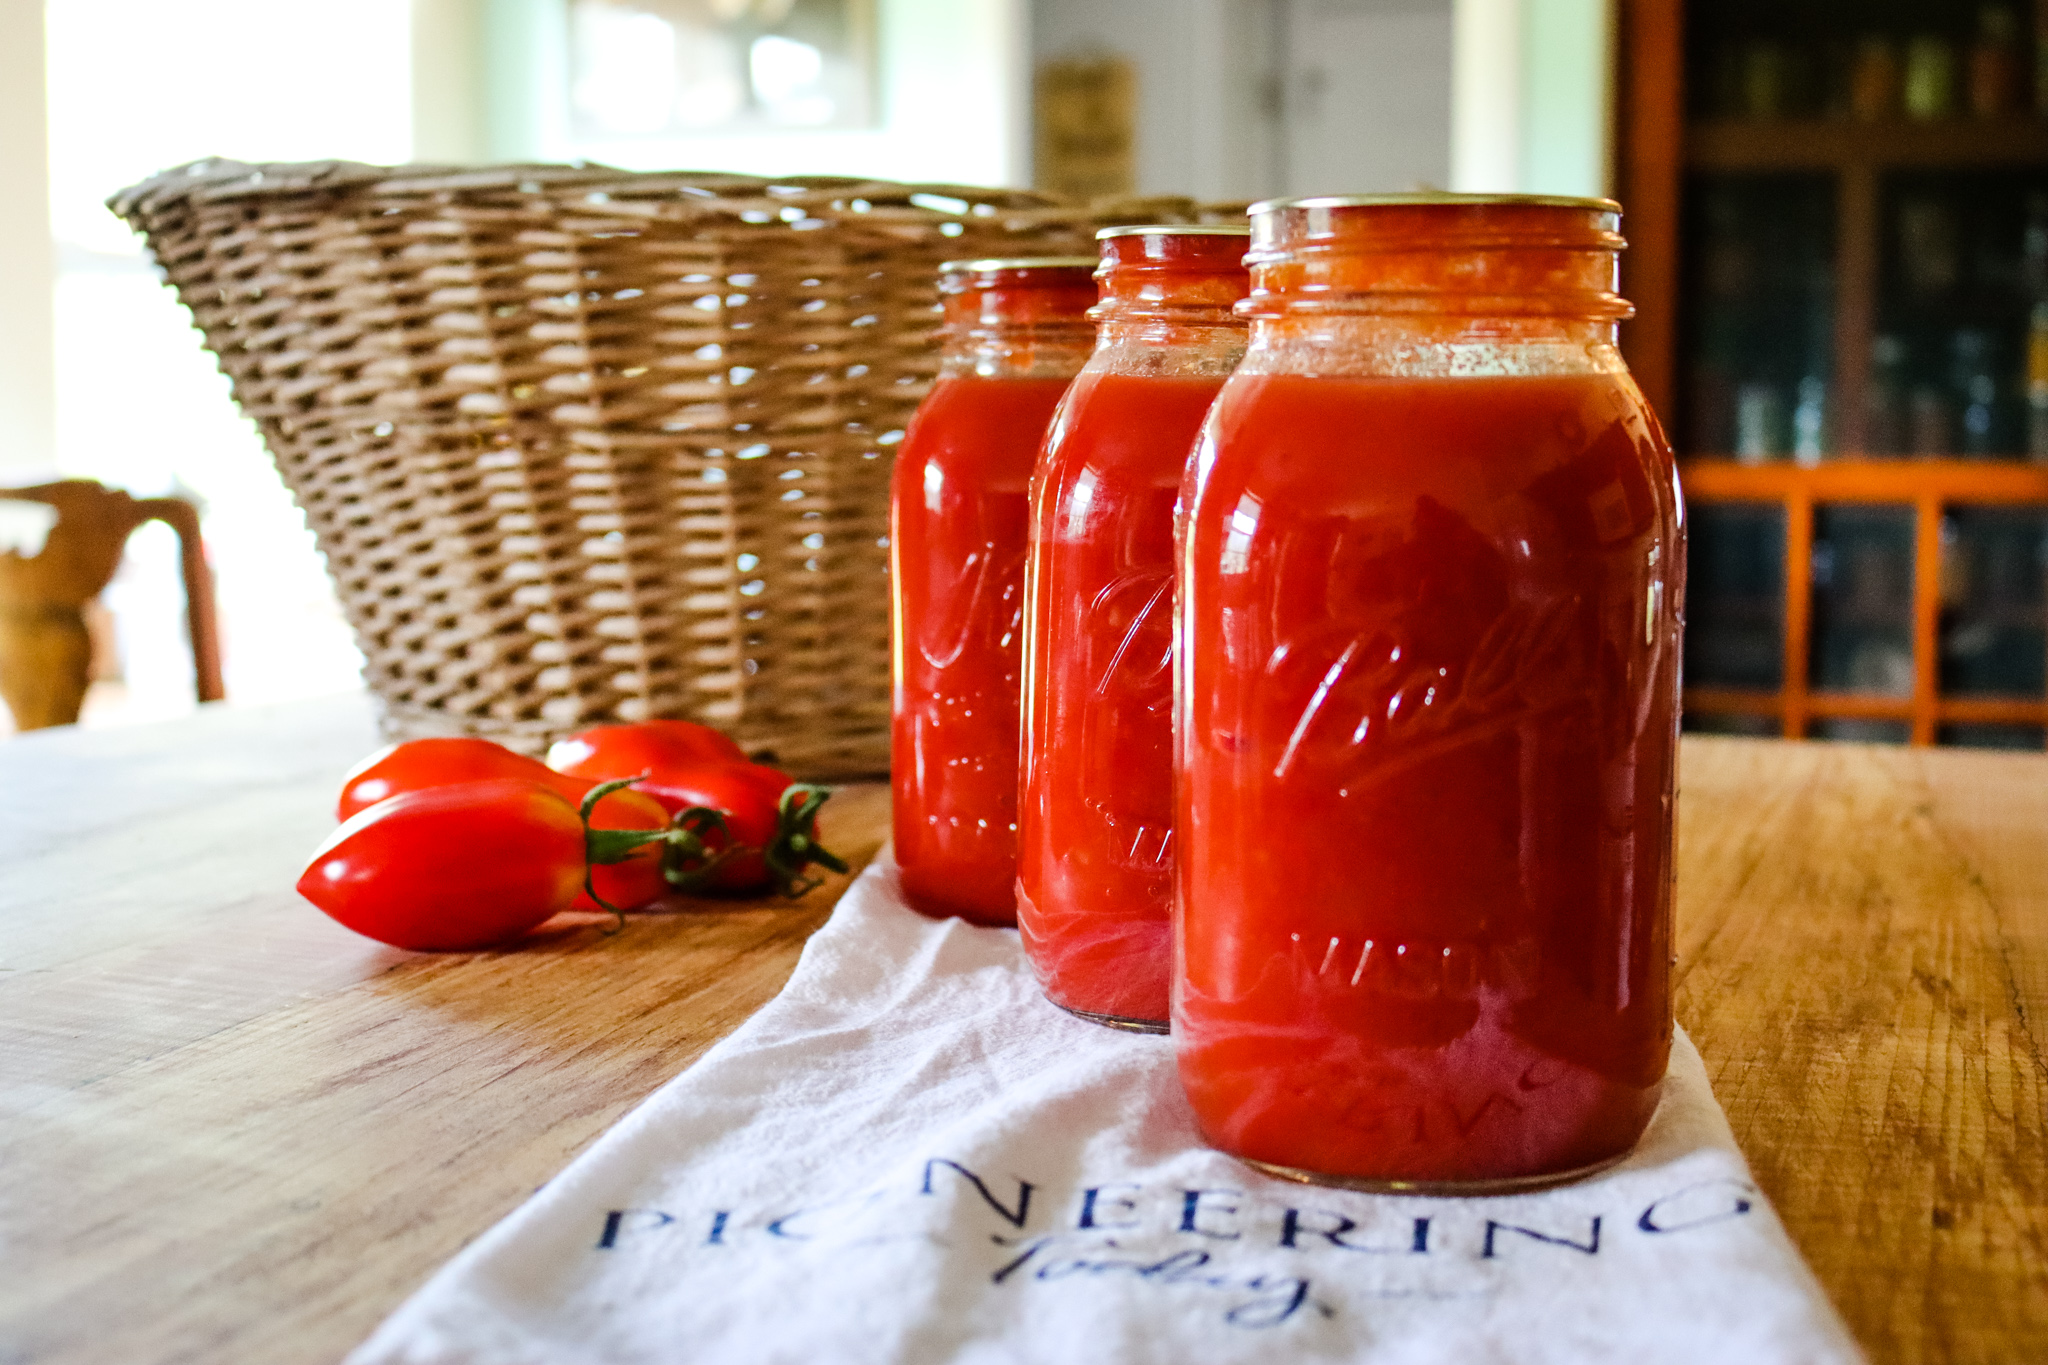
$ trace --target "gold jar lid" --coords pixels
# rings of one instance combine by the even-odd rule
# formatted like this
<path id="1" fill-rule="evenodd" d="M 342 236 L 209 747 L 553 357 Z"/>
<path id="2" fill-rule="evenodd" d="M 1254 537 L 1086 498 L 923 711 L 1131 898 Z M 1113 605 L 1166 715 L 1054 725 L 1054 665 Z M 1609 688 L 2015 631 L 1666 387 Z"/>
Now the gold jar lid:
<path id="1" fill-rule="evenodd" d="M 1101 228 L 1095 235 L 1097 241 L 1135 235 L 1195 235 L 1250 236 L 1250 225 L 1230 224 L 1161 224 L 1157 225 L 1120 225 Z"/>
<path id="2" fill-rule="evenodd" d="M 1001 270 L 1032 269 L 1084 269 L 1092 271 L 1099 263 L 1096 257 L 1028 257 L 1024 258 L 990 258 L 950 261 L 941 264 L 938 269 L 941 274 L 965 273 L 982 273 Z"/>
<path id="3" fill-rule="evenodd" d="M 1494 206 L 1523 206 L 1567 208 L 1614 213 L 1622 212 L 1621 204 L 1608 198 L 1528 194 L 1483 194 L 1440 191 L 1316 196 L 1271 199 L 1252 204 L 1247 211 L 1248 217 L 1284 209 L 1330 209 L 1385 206 L 1390 207 L 1439 205 L 1475 207 Z"/>

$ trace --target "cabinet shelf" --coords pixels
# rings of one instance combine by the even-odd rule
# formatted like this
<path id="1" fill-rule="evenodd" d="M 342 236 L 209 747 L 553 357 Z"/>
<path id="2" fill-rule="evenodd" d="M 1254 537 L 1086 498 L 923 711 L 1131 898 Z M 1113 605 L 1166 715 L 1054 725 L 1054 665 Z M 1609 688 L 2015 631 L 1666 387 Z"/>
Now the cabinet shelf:
<path id="1" fill-rule="evenodd" d="M 1992 120 L 1953 120 L 1938 122 L 1891 121 L 1868 123 L 1818 119 L 1775 121 L 1717 120 L 1695 124 L 1685 134 L 1684 158 L 1688 168 L 1721 172 L 1916 168 L 1922 169 L 2048 166 L 2048 121 L 2027 116 Z"/>
<path id="2" fill-rule="evenodd" d="M 2013 460 L 1833 457 L 1811 466 L 1786 462 L 1746 463 L 1723 457 L 1697 457 L 1681 460 L 1681 483 L 1688 496 L 1716 502 L 1784 502 L 1797 496 L 1816 503 L 1884 503 L 1914 505 L 1930 499 L 1949 506 L 2048 504 L 2048 463 Z"/>
<path id="3" fill-rule="evenodd" d="M 1708 5 L 1704 0 L 1617 0 L 1615 192 L 1627 210 L 1622 289 L 1640 309 L 1620 340 L 1647 398 L 1678 430 L 1683 491 L 1701 513 L 1692 523 L 1698 659 L 1686 705 L 1697 714 L 1770 719 L 1789 738 L 1900 722 L 1914 744 L 1937 743 L 1961 727 L 2048 727 L 2048 696 L 2032 686 L 2048 669 L 2031 654 L 2043 638 L 2040 575 L 2029 556 L 2047 557 L 2048 464 L 2014 459 L 1832 456 L 1815 465 L 1741 463 L 1716 453 L 1732 444 L 1784 450 L 1821 436 L 1840 452 L 1978 442 L 2009 448 L 2039 440 L 2023 433 L 2029 315 L 2042 289 L 2042 244 L 2024 248 L 2022 230 L 2048 224 L 2048 118 L 2027 114 L 1939 121 L 1690 117 L 1684 100 L 1708 75 L 1708 54 L 1770 42 L 1820 59 L 1816 89 L 1853 73 L 1828 66 L 1869 31 L 1943 32 L 1965 57 L 1970 29 L 1937 0 L 1905 0 L 1881 14 L 1861 6 Z M 1987 689 L 1965 697 L 1943 691 L 1960 677 Z M 1758 619 L 1763 592 L 1777 596 L 1775 620 Z M 2011 603 L 1968 587 L 1976 572 Z M 2031 41 L 2023 41 L 2017 70 L 2032 71 Z"/>
<path id="4" fill-rule="evenodd" d="M 2038 698 L 1951 696 L 1935 699 L 1930 710 L 1935 724 L 2048 725 L 2048 702 Z M 1920 714 L 1919 704 L 1913 697 L 1829 691 L 1807 692 L 1798 702 L 1803 716 L 1815 719 L 1887 719 L 1913 722 Z M 1688 687 L 1683 700 L 1687 711 L 1711 715 L 1761 715 L 1783 720 L 1789 703 L 1781 690 Z"/>
<path id="5" fill-rule="evenodd" d="M 1941 525 L 1951 508 L 2048 506 L 2048 464 L 1946 459 L 1834 459 L 1815 465 L 1739 463 L 1728 459 L 1689 459 L 1680 462 L 1680 483 L 1689 504 L 1778 505 L 1784 509 L 1781 686 L 1776 690 L 1724 687 L 1688 687 L 1684 704 L 1693 714 L 1766 716 L 1777 720 L 1786 736 L 1803 737 L 1817 721 L 1858 719 L 1906 721 L 1914 743 L 1932 743 L 1950 724 L 2048 726 L 2048 695 L 2025 697 L 1944 694 L 1940 687 Z M 1813 563 L 1816 511 L 1831 505 L 1888 505 L 1911 508 L 1914 523 L 1909 611 L 1913 676 L 1910 694 L 1885 695 L 1813 688 L 1809 680 L 1814 647 Z"/>

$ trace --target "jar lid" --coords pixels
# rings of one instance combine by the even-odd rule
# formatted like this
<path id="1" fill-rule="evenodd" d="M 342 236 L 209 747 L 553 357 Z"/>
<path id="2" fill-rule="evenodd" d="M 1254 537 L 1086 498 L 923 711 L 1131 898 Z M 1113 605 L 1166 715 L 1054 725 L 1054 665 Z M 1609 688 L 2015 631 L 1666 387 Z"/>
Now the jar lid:
<path id="1" fill-rule="evenodd" d="M 1098 241 L 1133 235 L 1185 235 L 1250 236 L 1249 224 L 1156 224 L 1152 225 L 1121 225 L 1102 228 L 1095 235 Z"/>
<path id="2" fill-rule="evenodd" d="M 940 274 L 969 273 L 1026 269 L 1084 269 L 1092 272 L 1099 263 L 1097 257 L 988 258 L 950 261 L 943 263 L 938 267 Z"/>
<path id="3" fill-rule="evenodd" d="M 1474 207 L 1491 205 L 1553 207 L 1615 213 L 1623 212 L 1621 204 L 1608 198 L 1526 194 L 1483 194 L 1440 191 L 1276 198 L 1251 204 L 1246 214 L 1253 216 L 1285 209 L 1328 209 L 1383 206 L 1390 207 L 1437 205 Z"/>

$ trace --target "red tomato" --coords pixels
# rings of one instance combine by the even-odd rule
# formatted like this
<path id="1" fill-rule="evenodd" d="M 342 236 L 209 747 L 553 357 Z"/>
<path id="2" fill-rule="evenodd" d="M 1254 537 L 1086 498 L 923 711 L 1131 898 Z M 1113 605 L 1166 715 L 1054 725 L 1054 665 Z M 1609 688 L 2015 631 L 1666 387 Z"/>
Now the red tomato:
<path id="1" fill-rule="evenodd" d="M 475 950 L 511 939 L 571 905 L 585 877 L 584 825 L 573 805 L 552 787 L 532 781 L 498 779 L 434 787 L 398 794 L 349 818 L 317 851 L 296 885 L 301 894 L 346 927 L 399 948 L 432 951 Z"/>
<path id="2" fill-rule="evenodd" d="M 771 879 L 765 853 L 779 831 L 779 801 L 792 779 L 774 768 L 747 763 L 702 764 L 686 768 L 657 769 L 654 775 L 637 788 L 663 805 L 673 817 L 697 806 L 716 809 L 725 815 L 725 830 L 709 829 L 699 833 L 714 854 L 736 843 L 743 850 L 717 867 L 706 885 L 719 890 L 753 890 L 767 885 Z"/>
<path id="3" fill-rule="evenodd" d="M 510 778 L 549 782 L 552 778 L 539 776 L 532 771 L 546 766 L 493 742 L 477 737 L 426 738 L 388 746 L 362 761 L 346 775 L 337 807 L 337 819 L 345 821 L 358 811 L 399 793 L 458 782 Z"/>
<path id="4" fill-rule="evenodd" d="M 698 879 L 688 863 L 679 868 L 678 884 L 693 890 L 754 891 L 772 884 L 793 895 L 804 889 L 801 872 L 813 862 L 844 872 L 848 866 L 817 843 L 814 818 L 826 795 L 823 789 L 792 783 L 788 775 L 770 767 L 748 763 L 725 763 L 656 770 L 653 777 L 637 785 L 695 831 L 713 855 L 730 848 L 737 850 Z M 709 808 L 723 813 L 725 827 L 689 818 L 691 808 Z"/>
<path id="5" fill-rule="evenodd" d="M 435 787 L 485 780 L 520 780 L 540 783 L 555 789 L 576 809 L 596 781 L 557 772 L 541 762 L 484 739 L 471 737 L 436 737 L 410 741 L 385 748 L 360 763 L 346 776 L 336 814 L 341 821 L 395 795 Z M 599 897 L 618 909 L 639 909 L 668 890 L 660 869 L 661 845 L 648 843 L 620 862 L 592 868 L 592 880 Z M 607 794 L 594 809 L 592 824 L 603 829 L 652 830 L 665 827 L 669 814 L 657 802 L 630 789 Z M 596 911 L 604 909 L 579 890 L 573 909 Z"/>
<path id="6" fill-rule="evenodd" d="M 746 754 L 731 738 L 710 727 L 686 721 L 658 720 L 634 724 L 597 726 L 580 732 L 552 745 L 546 763 L 554 770 L 591 780 L 602 781 L 636 776 L 645 772 L 715 763 L 748 763 Z"/>
<path id="7" fill-rule="evenodd" d="M 345 778 L 336 818 L 345 820 L 358 811 L 401 792 L 454 783 L 502 778 L 535 781 L 552 786 L 576 804 L 596 781 L 563 774 L 538 761 L 489 740 L 471 737 L 436 737 L 409 741 L 384 748 L 358 764 Z"/>

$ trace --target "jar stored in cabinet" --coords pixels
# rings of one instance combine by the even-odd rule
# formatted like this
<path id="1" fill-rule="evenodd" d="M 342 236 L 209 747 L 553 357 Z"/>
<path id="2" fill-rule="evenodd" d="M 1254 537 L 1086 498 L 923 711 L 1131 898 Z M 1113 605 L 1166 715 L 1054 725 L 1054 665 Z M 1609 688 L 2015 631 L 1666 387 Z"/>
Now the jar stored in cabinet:
<path id="1" fill-rule="evenodd" d="M 1250 351 L 1213 406 L 1188 476 L 1177 639 L 1177 895 L 1174 1024 L 1182 1077 L 1202 1129 L 1215 1145 L 1278 1175 L 1378 1188 L 1501 1190 L 1560 1180 L 1615 1160 L 1636 1141 L 1655 1106 L 1671 1043 L 1671 842 L 1683 559 L 1681 504 L 1668 445 L 1615 347 L 1618 206 L 1606 201 L 1436 195 L 1282 201 L 1254 207 Z"/>
<path id="2" fill-rule="evenodd" d="M 1174 507 L 1192 446 L 1208 406 L 1243 353 L 1246 325 L 1231 310 L 1247 291 L 1244 227 L 1176 226 L 1103 229 L 1097 347 L 1060 406 L 1033 479 L 1027 568 L 1018 919 L 1026 951 L 1049 998 L 1068 1010 L 1111 1025 L 1164 1033 L 1168 1015 L 1173 849 L 1171 627 Z"/>
<path id="3" fill-rule="evenodd" d="M 892 474 L 891 537 L 893 651 L 892 738 L 893 838 L 905 897 L 914 908 L 935 916 L 957 915 L 984 924 L 1014 924 L 1021 624 L 1029 478 L 1054 408 L 1093 347 L 1094 259 L 1082 257 L 954 262 L 940 268 L 945 313 L 942 372 L 910 423 Z"/>

